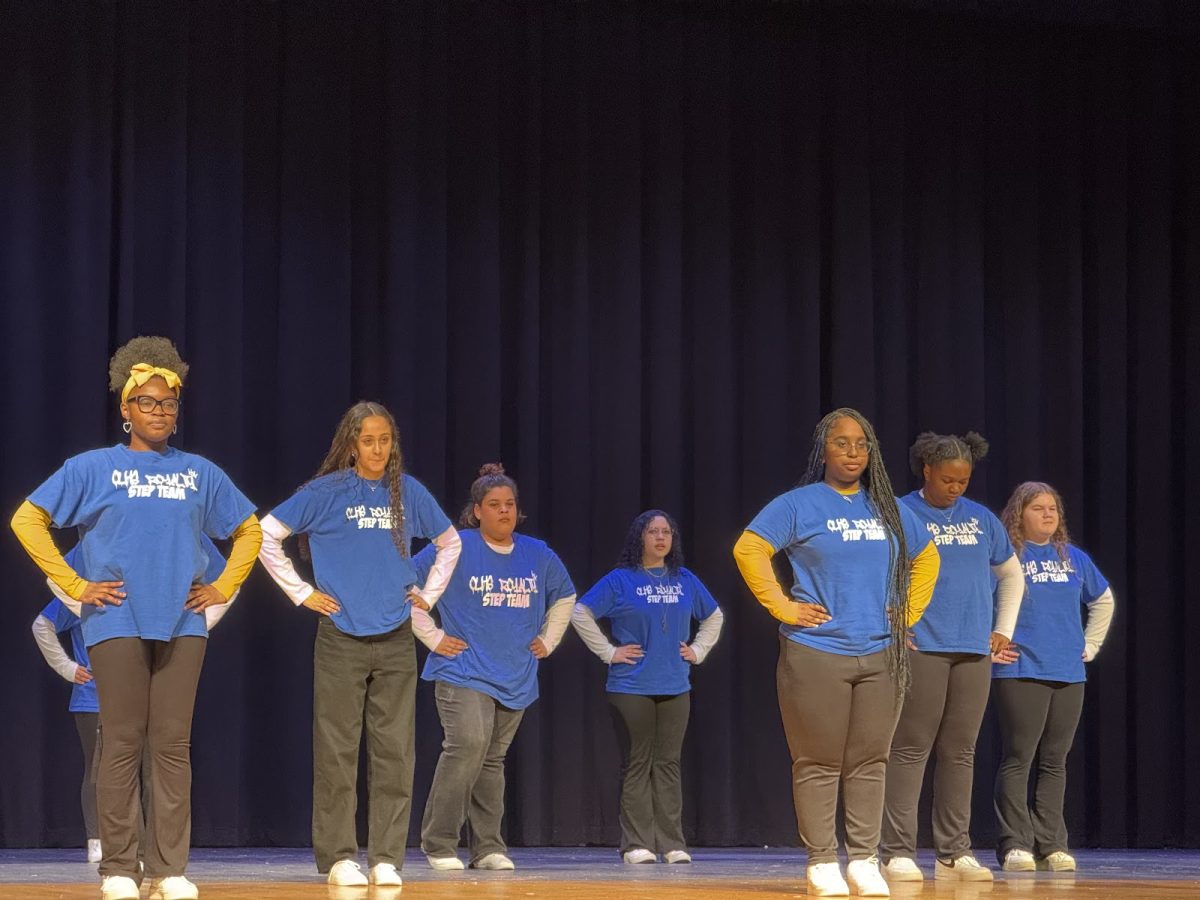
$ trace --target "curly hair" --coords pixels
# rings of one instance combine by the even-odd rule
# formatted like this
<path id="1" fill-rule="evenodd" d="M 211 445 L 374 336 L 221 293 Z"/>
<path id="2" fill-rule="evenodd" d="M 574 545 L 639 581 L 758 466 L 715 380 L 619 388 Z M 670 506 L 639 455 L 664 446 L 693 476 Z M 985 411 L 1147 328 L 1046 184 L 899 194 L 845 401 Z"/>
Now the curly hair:
<path id="1" fill-rule="evenodd" d="M 467 528 L 478 528 L 480 523 L 474 512 L 474 506 L 481 505 L 488 492 L 496 488 L 503 487 L 510 488 L 517 503 L 517 523 L 524 521 L 525 517 L 520 511 L 519 491 L 516 482 L 506 474 L 502 463 L 485 463 L 479 470 L 479 477 L 472 483 L 469 499 L 459 517 L 460 526 Z"/>
<path id="2" fill-rule="evenodd" d="M 664 566 L 670 574 L 677 575 L 683 565 L 682 536 L 678 525 L 671 515 L 660 509 L 651 509 L 641 513 L 632 521 L 617 563 L 617 568 L 638 569 L 642 568 L 643 552 L 643 536 L 651 521 L 658 516 L 664 518 L 672 532 L 672 546 L 664 561 Z"/>
<path id="3" fill-rule="evenodd" d="M 848 417 L 860 426 L 870 447 L 867 463 L 860 479 L 868 506 L 879 518 L 893 540 L 888 541 L 889 555 L 886 604 L 893 639 L 888 648 L 889 665 L 896 679 L 897 690 L 903 696 L 912 680 L 907 648 L 909 603 L 908 598 L 912 567 L 900 512 L 890 479 L 887 473 L 877 437 L 869 421 L 855 409 L 842 407 L 834 410 L 821 419 L 814 430 L 812 447 L 805 472 L 798 483 L 802 486 L 824 480 L 825 455 L 829 432 L 837 421 Z"/>
<path id="4" fill-rule="evenodd" d="M 1022 524 L 1025 511 L 1038 495 L 1045 494 L 1052 496 L 1057 506 L 1059 515 L 1059 523 L 1050 541 L 1063 561 L 1069 561 L 1067 546 L 1070 540 L 1062 498 L 1057 490 L 1046 482 L 1029 481 L 1020 484 L 1015 488 L 1001 513 L 1000 518 L 1008 533 L 1016 554 L 1019 558 L 1026 542 Z"/>
<path id="5" fill-rule="evenodd" d="M 308 483 L 329 474 L 341 472 L 348 477 L 354 470 L 356 459 L 356 443 L 360 434 L 363 420 L 373 416 L 383 417 L 388 422 L 393 439 L 385 473 L 387 478 L 392 515 L 391 533 L 393 542 L 403 558 L 409 556 L 403 498 L 403 461 L 399 434 L 394 418 L 382 404 L 370 401 L 359 401 L 347 410 L 340 420 L 326 456 Z M 300 553 L 306 559 L 310 557 L 306 536 L 300 535 Z"/>
<path id="6" fill-rule="evenodd" d="M 146 363 L 156 367 L 165 368 L 175 372 L 183 383 L 186 379 L 189 367 L 181 358 L 173 342 L 167 338 L 155 336 L 137 336 L 118 348 L 111 358 L 109 364 L 109 392 L 119 393 L 124 387 L 130 376 L 132 367 L 140 363 Z"/>
<path id="7" fill-rule="evenodd" d="M 919 479 L 924 477 L 924 465 L 933 466 L 938 463 L 950 460 L 965 460 L 973 470 L 976 464 L 985 458 L 989 449 L 989 442 L 976 432 L 970 431 L 961 436 L 953 435 L 942 435 L 927 431 L 918 435 L 909 451 L 910 468 Z"/>

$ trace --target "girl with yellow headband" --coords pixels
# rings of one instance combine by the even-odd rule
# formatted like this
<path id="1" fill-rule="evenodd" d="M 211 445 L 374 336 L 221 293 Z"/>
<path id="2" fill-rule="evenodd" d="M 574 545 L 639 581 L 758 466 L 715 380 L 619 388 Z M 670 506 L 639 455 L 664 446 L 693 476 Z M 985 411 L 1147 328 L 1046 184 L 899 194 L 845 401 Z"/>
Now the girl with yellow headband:
<path id="1" fill-rule="evenodd" d="M 180 413 L 180 390 L 188 369 L 169 339 L 139 336 L 118 350 L 110 362 L 110 388 L 121 393 L 120 411 L 130 443 L 89 451 L 70 459 L 31 494 L 12 518 L 12 528 L 28 553 L 57 588 L 82 604 L 82 629 L 99 695 L 103 750 L 97 780 L 103 900 L 136 900 L 139 895 L 137 790 L 143 747 L 148 744 L 153 782 L 151 823 L 142 852 L 146 876 L 151 879 L 150 900 L 187 900 L 198 897 L 197 887 L 185 877 L 190 841 L 191 807 L 190 737 L 192 714 L 207 638 L 205 610 L 228 602 L 252 568 L 262 537 L 253 506 L 222 470 L 205 458 L 168 446 Z M 210 583 L 204 578 L 209 561 L 205 538 L 234 539 L 229 560 L 220 576 Z M 80 529 L 75 569 L 68 565 L 50 535 L 49 527 Z"/>

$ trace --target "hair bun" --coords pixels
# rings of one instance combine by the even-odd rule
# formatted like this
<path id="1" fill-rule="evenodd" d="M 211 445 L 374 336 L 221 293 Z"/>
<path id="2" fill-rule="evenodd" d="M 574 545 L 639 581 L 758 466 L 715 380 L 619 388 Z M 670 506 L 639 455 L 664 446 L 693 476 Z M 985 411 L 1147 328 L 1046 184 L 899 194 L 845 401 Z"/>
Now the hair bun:
<path id="1" fill-rule="evenodd" d="M 484 477 L 494 475 L 501 475 L 505 474 L 505 470 L 502 464 L 498 462 L 484 464 L 479 471 L 479 476 Z"/>

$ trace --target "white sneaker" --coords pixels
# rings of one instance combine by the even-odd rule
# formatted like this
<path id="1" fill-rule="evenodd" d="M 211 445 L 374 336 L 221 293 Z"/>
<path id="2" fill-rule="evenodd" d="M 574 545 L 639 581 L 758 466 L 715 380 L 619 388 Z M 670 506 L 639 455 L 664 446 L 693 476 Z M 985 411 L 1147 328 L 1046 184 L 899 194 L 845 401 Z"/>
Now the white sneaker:
<path id="1" fill-rule="evenodd" d="M 350 859 L 341 859 L 331 867 L 327 877 L 327 883 L 331 885 L 348 886 L 368 886 L 368 878 L 362 873 L 360 864 Z"/>
<path id="2" fill-rule="evenodd" d="M 512 860 L 504 854 L 499 852 L 495 852 L 486 855 L 475 861 L 470 864 L 471 868 L 486 870 L 501 871 L 510 871 L 516 869 Z"/>
<path id="3" fill-rule="evenodd" d="M 922 882 L 924 877 L 922 872 L 913 859 L 906 857 L 894 857 L 881 867 L 881 871 L 887 882 Z"/>
<path id="4" fill-rule="evenodd" d="M 637 848 L 625 852 L 623 855 L 623 861 L 627 864 L 637 864 L 654 863 L 658 860 L 656 854 L 647 849 L 641 848 Z"/>
<path id="5" fill-rule="evenodd" d="M 403 884 L 402 878 L 394 865 L 389 863 L 379 863 L 369 869 L 369 880 L 371 884 L 382 886 L 398 886 Z"/>
<path id="6" fill-rule="evenodd" d="M 680 849 L 667 852 L 664 856 L 665 862 L 671 864 L 687 864 L 692 862 L 692 856 L 685 850 Z"/>
<path id="7" fill-rule="evenodd" d="M 1010 849 L 1005 855 L 1002 865 L 1002 870 L 1008 872 L 1028 872 L 1035 871 L 1036 867 L 1034 857 L 1030 851 L 1018 849 Z"/>
<path id="8" fill-rule="evenodd" d="M 464 870 L 464 865 L 457 856 L 438 857 L 427 855 L 426 858 L 431 868 L 440 871 L 447 871 Z"/>
<path id="9" fill-rule="evenodd" d="M 806 871 L 808 894 L 812 896 L 823 897 L 848 897 L 850 892 L 846 881 L 842 875 L 839 863 L 834 862 L 807 865 Z"/>
<path id="10" fill-rule="evenodd" d="M 878 858 L 873 856 L 866 859 L 856 860 L 849 862 L 846 873 L 846 879 L 854 893 L 858 896 L 867 897 L 890 897 L 890 890 L 879 870 Z"/>
<path id="11" fill-rule="evenodd" d="M 978 860 L 970 854 L 959 857 L 946 864 L 939 860 L 935 863 L 935 880 L 944 880 L 974 882 L 994 881 L 994 876 L 990 869 L 980 864 Z"/>
<path id="12" fill-rule="evenodd" d="M 199 893 L 197 886 L 184 876 L 171 876 L 160 879 L 151 880 L 148 900 L 197 900 Z"/>
<path id="13" fill-rule="evenodd" d="M 100 840 L 94 838 L 87 841 L 87 861 L 90 863 L 99 863 L 102 859 L 102 850 Z"/>
<path id="14" fill-rule="evenodd" d="M 101 888 L 101 894 L 102 900 L 139 900 L 140 896 L 139 886 L 133 879 L 126 876 L 106 876 L 102 879 Z"/>
<path id="15" fill-rule="evenodd" d="M 1058 872 L 1075 872 L 1077 867 L 1075 858 L 1065 851 L 1057 851 L 1050 854 L 1043 859 L 1038 861 L 1036 866 L 1038 870 Z"/>

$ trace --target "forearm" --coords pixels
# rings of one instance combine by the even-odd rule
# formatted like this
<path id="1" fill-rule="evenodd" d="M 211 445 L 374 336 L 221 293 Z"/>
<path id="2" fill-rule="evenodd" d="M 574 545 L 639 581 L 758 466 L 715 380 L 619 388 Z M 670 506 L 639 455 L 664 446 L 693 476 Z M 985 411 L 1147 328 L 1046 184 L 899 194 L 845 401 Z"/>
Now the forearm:
<path id="1" fill-rule="evenodd" d="M 69 566 L 55 544 L 50 533 L 51 517 L 48 512 L 25 500 L 14 514 L 10 522 L 12 530 L 26 552 L 45 575 L 73 600 L 78 600 L 83 594 L 87 586 L 87 580 L 83 578 Z"/>
<path id="2" fill-rule="evenodd" d="M 456 530 L 451 527 L 434 539 L 433 543 L 437 548 L 435 558 L 424 584 L 419 592 L 427 604 L 432 608 L 440 598 L 449 583 L 461 551 L 461 540 Z"/>
<path id="3" fill-rule="evenodd" d="M 575 603 L 570 618 L 571 623 L 587 647 L 606 664 L 610 664 L 616 649 L 598 626 L 591 609 L 581 603 Z"/>
<path id="4" fill-rule="evenodd" d="M 696 657 L 695 664 L 702 663 L 718 640 L 724 621 L 723 612 L 718 608 L 700 622 L 697 633 L 690 646 Z"/>
<path id="5" fill-rule="evenodd" d="M 573 594 L 556 601 L 547 612 L 538 638 L 546 648 L 547 654 L 552 653 L 560 643 L 571 620 L 577 596 Z"/>
<path id="6" fill-rule="evenodd" d="M 232 535 L 232 546 L 226 566 L 222 573 L 213 584 L 216 589 L 227 599 L 232 597 L 238 590 L 250 572 L 259 553 L 263 540 L 263 532 L 256 516 L 251 515 L 239 525 Z"/>
<path id="7" fill-rule="evenodd" d="M 1015 554 L 1000 565 L 991 568 L 998 580 L 995 622 L 992 630 L 1011 640 L 1014 633 L 1026 586 L 1022 569 L 1019 561 Z"/>
<path id="8" fill-rule="evenodd" d="M 39 650 L 49 667 L 67 681 L 73 684 L 78 665 L 66 652 L 59 641 L 54 625 L 50 620 L 40 615 L 35 618 L 31 629 Z"/>
<path id="9" fill-rule="evenodd" d="M 292 561 L 283 550 L 282 541 L 291 533 L 289 529 L 271 515 L 267 515 L 261 522 L 261 546 L 258 552 L 258 556 L 267 572 L 294 604 L 300 606 L 316 589 L 297 573 Z"/>
<path id="10" fill-rule="evenodd" d="M 1107 589 L 1102 595 L 1088 605 L 1088 613 L 1087 622 L 1084 633 L 1085 643 L 1085 661 L 1091 661 L 1099 651 L 1107 635 L 1112 619 L 1115 608 L 1115 600 L 1111 589 Z"/>
<path id="11" fill-rule="evenodd" d="M 751 531 L 744 531 L 732 549 L 735 562 L 745 582 L 758 602 L 775 618 L 788 624 L 798 624 L 793 601 L 784 591 L 776 579 L 771 560 L 777 550 L 763 538 Z"/>

